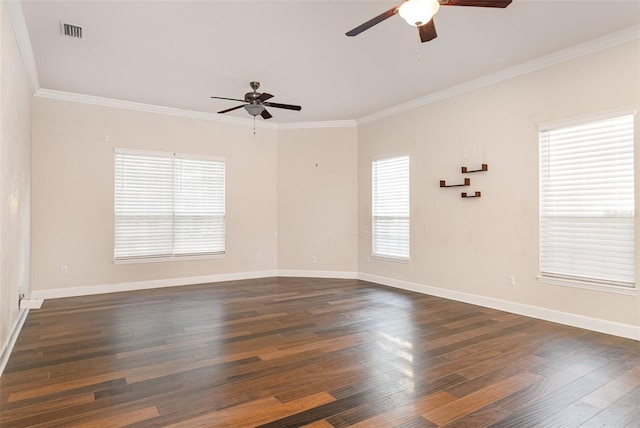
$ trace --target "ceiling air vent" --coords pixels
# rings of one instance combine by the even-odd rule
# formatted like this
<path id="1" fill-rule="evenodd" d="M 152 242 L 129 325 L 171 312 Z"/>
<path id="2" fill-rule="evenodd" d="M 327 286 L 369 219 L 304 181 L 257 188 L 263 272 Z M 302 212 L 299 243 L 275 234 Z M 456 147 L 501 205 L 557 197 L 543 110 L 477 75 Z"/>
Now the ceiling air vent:
<path id="1" fill-rule="evenodd" d="M 74 25 L 64 23 L 60 23 L 62 24 L 62 33 L 67 36 L 77 38 L 82 38 L 82 27 Z"/>

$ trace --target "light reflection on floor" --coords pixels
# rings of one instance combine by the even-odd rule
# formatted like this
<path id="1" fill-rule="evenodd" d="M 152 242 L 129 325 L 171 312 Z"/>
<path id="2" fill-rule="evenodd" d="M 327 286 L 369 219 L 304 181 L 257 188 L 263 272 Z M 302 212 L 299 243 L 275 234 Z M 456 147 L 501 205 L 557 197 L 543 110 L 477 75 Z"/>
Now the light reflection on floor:
<path id="1" fill-rule="evenodd" d="M 415 388 L 413 361 L 414 363 L 413 343 L 404 339 L 390 335 L 384 332 L 376 332 L 381 338 L 375 342 L 381 350 L 389 354 L 392 358 L 388 360 L 390 364 L 399 373 L 403 375 L 400 384 L 410 393 L 414 392 Z"/>

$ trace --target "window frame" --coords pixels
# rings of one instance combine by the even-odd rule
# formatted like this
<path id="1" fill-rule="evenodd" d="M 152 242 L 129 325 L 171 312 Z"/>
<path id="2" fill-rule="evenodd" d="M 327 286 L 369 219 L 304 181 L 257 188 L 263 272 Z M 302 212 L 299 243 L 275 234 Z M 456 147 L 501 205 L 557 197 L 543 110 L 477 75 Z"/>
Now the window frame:
<path id="1" fill-rule="evenodd" d="M 538 248 L 539 262 L 537 279 L 538 283 L 607 292 L 626 295 L 637 295 L 639 270 L 637 266 L 640 255 L 638 249 L 639 241 L 636 236 L 639 228 L 638 203 L 638 194 L 640 189 L 635 185 L 638 180 L 637 173 L 638 166 L 637 161 L 638 131 L 636 110 L 632 108 L 624 108 L 601 113 L 581 116 L 566 120 L 561 120 L 538 124 L 538 163 L 539 185 L 538 193 L 539 213 Z M 634 199 L 632 222 L 634 230 L 634 237 L 633 241 L 634 251 L 633 262 L 635 267 L 633 283 L 622 282 L 611 279 L 606 279 L 576 276 L 568 274 L 555 274 L 543 271 L 543 224 L 542 202 L 543 193 L 542 158 L 543 132 L 574 127 L 625 116 L 632 116 L 632 147 L 633 153 L 632 162 L 633 177 L 630 184 L 634 187 L 632 194 Z"/>
<path id="2" fill-rule="evenodd" d="M 370 257 L 373 259 L 403 263 L 409 263 L 411 260 L 411 174 L 411 158 L 409 153 L 403 152 L 395 153 L 376 156 L 371 159 L 371 224 L 371 248 Z M 405 216 L 390 216 L 394 218 L 406 219 L 408 224 L 407 229 L 407 239 L 406 243 L 407 249 L 407 256 L 400 256 L 389 254 L 375 252 L 376 244 L 376 230 L 375 226 L 376 222 L 375 203 L 375 180 L 374 171 L 376 162 L 393 159 L 396 158 L 407 158 L 407 194 L 408 198 L 407 203 L 407 210 L 408 214 Z M 380 217 L 390 217 L 388 216 L 377 216 Z"/>
<path id="3" fill-rule="evenodd" d="M 223 157 L 188 153 L 134 149 L 114 147 L 113 198 L 113 253 L 113 264 L 130 264 L 156 262 L 194 260 L 224 258 L 227 252 L 226 243 L 226 198 L 227 170 L 226 159 Z M 223 172 L 222 185 L 222 219 L 224 231 L 222 237 L 223 250 L 219 251 L 185 253 L 181 254 L 176 252 L 175 235 L 176 237 L 175 222 L 173 223 L 172 232 L 173 240 L 171 254 L 154 255 L 150 254 L 135 256 L 124 256 L 116 257 L 116 247 L 117 219 L 116 206 L 117 188 L 116 179 L 117 169 L 116 164 L 118 154 L 138 156 L 161 157 L 172 159 L 172 182 L 175 189 L 176 182 L 175 167 L 174 161 L 177 160 L 197 161 L 208 161 L 222 163 Z M 172 199 L 172 218 L 176 219 L 176 202 L 175 195 Z"/>

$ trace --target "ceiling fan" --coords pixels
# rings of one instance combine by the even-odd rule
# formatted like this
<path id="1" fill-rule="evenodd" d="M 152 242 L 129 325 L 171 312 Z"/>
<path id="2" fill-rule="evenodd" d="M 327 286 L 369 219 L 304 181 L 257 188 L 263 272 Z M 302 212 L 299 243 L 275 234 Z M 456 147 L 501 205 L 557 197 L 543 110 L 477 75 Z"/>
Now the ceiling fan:
<path id="1" fill-rule="evenodd" d="M 422 43 L 435 39 L 437 35 L 433 20 L 433 16 L 438 12 L 440 6 L 466 6 L 483 7 L 506 8 L 513 0 L 403 0 L 403 3 L 394 7 L 347 32 L 346 36 L 355 36 L 389 18 L 397 13 L 410 25 L 418 27 L 420 39 Z"/>
<path id="2" fill-rule="evenodd" d="M 260 82 L 254 81 L 249 83 L 253 91 L 245 94 L 244 100 L 238 99 L 212 96 L 211 98 L 218 99 L 237 101 L 245 103 L 231 108 L 220 111 L 217 113 L 222 114 L 244 107 L 249 114 L 255 117 L 259 115 L 264 119 L 269 119 L 273 116 L 267 111 L 265 107 L 271 107 L 299 111 L 303 107 L 295 105 L 276 103 L 266 101 L 273 97 L 273 95 L 268 93 L 260 93 L 256 91 L 260 86 Z"/>

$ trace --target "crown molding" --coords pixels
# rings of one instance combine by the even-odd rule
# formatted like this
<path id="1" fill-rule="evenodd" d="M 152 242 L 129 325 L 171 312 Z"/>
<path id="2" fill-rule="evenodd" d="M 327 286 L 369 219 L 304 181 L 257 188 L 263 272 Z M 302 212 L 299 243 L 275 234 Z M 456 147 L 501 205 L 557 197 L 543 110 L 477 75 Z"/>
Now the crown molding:
<path id="1" fill-rule="evenodd" d="M 253 127 L 254 121 L 251 119 L 238 118 L 229 116 L 223 116 L 216 114 L 162 106 L 141 103 L 101 97 L 68 92 L 46 89 L 39 89 L 34 95 L 38 97 L 93 105 L 159 114 L 180 117 L 224 123 L 228 124 Z M 266 123 L 262 121 L 256 121 L 255 128 L 277 129 L 277 123 Z"/>
<path id="2" fill-rule="evenodd" d="M 355 120 L 360 125 L 372 122 L 445 99 L 459 95 L 539 70 L 631 41 L 640 38 L 640 25 L 635 25 L 599 38 L 514 66 L 452 87 L 367 115 Z"/>
<path id="3" fill-rule="evenodd" d="M 38 97 L 66 101 L 137 111 L 204 120 L 236 125 L 254 127 L 254 121 L 251 119 L 247 119 L 196 111 L 141 103 L 81 94 L 47 89 L 38 89 L 34 95 Z M 285 123 L 272 123 L 260 121 L 255 122 L 256 128 L 275 129 L 307 129 L 330 128 L 357 127 L 356 120 L 341 120 L 339 121 L 297 122 Z"/>
<path id="4" fill-rule="evenodd" d="M 303 122 L 298 122 L 278 123 L 278 129 L 281 130 L 309 129 L 330 128 L 342 128 L 357 127 L 357 123 L 356 120 L 337 120 L 335 121 L 325 121 Z"/>
<path id="5" fill-rule="evenodd" d="M 20 1 L 16 0 L 5 1 L 10 19 L 25 68 L 32 91 L 34 94 L 40 89 L 36 64 L 23 12 Z"/>

